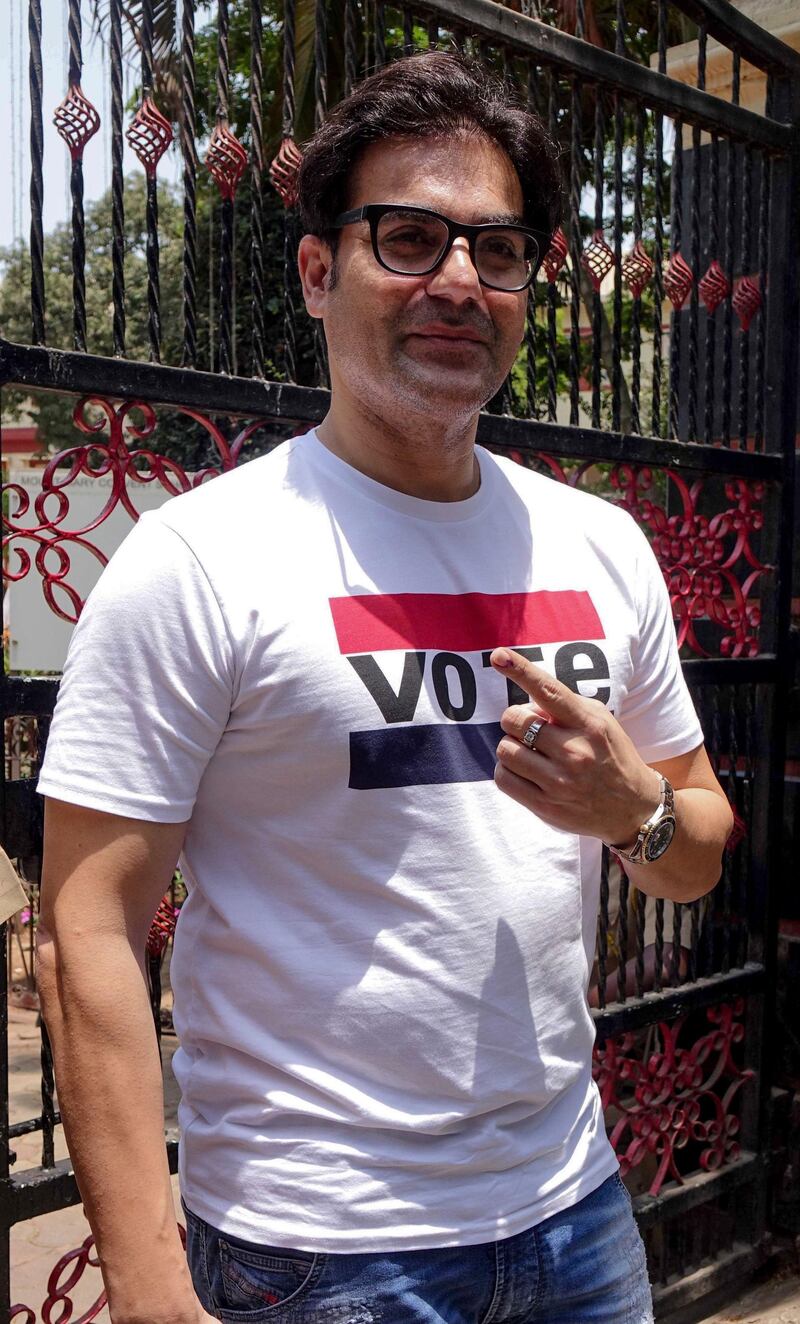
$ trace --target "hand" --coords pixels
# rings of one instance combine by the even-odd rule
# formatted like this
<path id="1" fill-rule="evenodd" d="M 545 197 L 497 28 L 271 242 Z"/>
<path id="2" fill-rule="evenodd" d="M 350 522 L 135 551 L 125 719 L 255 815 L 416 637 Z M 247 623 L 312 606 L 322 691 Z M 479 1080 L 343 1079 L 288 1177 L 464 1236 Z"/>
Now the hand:
<path id="1" fill-rule="evenodd" d="M 639 757 L 636 748 L 603 703 L 576 694 L 551 675 L 508 648 L 494 650 L 491 664 L 527 692 L 533 702 L 506 708 L 500 721 L 505 734 L 498 746 L 495 779 L 499 789 L 552 826 L 568 832 L 596 837 L 624 848 L 632 846 L 642 823 L 654 812 L 660 801 L 660 777 Z M 534 719 L 545 720 L 533 751 L 523 744 L 523 737 Z"/>

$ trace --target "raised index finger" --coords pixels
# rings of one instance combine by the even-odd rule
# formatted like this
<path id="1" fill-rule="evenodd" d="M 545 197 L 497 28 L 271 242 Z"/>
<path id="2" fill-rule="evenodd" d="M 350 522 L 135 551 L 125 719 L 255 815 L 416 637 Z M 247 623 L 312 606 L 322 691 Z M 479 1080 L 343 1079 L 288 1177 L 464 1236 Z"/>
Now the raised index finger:
<path id="1" fill-rule="evenodd" d="M 575 728 L 582 728 L 586 714 L 586 701 L 550 674 L 513 650 L 506 648 L 498 648 L 493 651 L 490 659 L 493 667 L 506 676 L 511 676 L 541 710 L 560 725 Z"/>

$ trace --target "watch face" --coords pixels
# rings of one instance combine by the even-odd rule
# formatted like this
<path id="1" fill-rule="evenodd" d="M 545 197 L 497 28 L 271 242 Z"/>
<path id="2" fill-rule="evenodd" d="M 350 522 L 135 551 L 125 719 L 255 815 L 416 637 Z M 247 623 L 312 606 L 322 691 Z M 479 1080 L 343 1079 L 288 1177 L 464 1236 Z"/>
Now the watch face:
<path id="1" fill-rule="evenodd" d="M 648 863 L 658 859 L 666 850 L 670 844 L 675 831 L 675 819 L 671 817 L 666 817 L 653 828 L 644 845 L 643 854 Z"/>

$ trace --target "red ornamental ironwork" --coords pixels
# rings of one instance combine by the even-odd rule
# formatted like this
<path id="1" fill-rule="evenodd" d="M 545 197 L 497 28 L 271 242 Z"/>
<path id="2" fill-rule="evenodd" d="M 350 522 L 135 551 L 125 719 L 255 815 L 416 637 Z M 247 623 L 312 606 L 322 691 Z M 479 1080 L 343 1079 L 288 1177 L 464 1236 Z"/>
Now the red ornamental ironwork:
<path id="1" fill-rule="evenodd" d="M 126 133 L 127 141 L 147 173 L 151 177 L 155 175 L 160 160 L 173 141 L 173 130 L 171 124 L 159 110 L 152 98 L 146 98 L 137 112 Z"/>
<path id="2" fill-rule="evenodd" d="M 632 250 L 623 260 L 621 266 L 621 273 L 623 281 L 633 295 L 634 299 L 639 299 L 644 289 L 652 277 L 654 266 L 641 241 L 637 240 Z"/>
<path id="3" fill-rule="evenodd" d="M 670 259 L 665 270 L 663 284 L 666 293 L 676 311 L 680 310 L 690 292 L 694 280 L 694 276 L 691 269 L 682 257 L 680 253 L 676 251 Z"/>
<path id="4" fill-rule="evenodd" d="M 80 1246 L 68 1252 L 59 1258 L 48 1278 L 47 1296 L 41 1307 L 41 1324 L 67 1324 L 71 1319 L 75 1308 L 71 1295 L 82 1278 L 87 1267 L 100 1268 L 99 1258 L 94 1254 L 95 1238 L 90 1234 Z M 15 1304 L 10 1309 L 9 1324 L 37 1324 L 36 1312 L 25 1304 Z M 73 1324 L 91 1324 L 107 1306 L 106 1291 L 102 1291 L 91 1307 L 76 1320 Z M 186 1248 L 186 1233 L 183 1225 L 178 1223 L 178 1230 L 183 1247 Z"/>
<path id="5" fill-rule="evenodd" d="M 161 901 L 151 924 L 146 945 L 149 955 L 160 956 L 164 951 L 176 928 L 178 913 L 167 894 Z"/>
<path id="6" fill-rule="evenodd" d="M 602 230 L 597 229 L 593 234 L 583 251 L 581 259 L 582 264 L 588 273 L 595 292 L 599 292 L 604 278 L 612 269 L 615 263 L 614 253 L 605 240 Z"/>
<path id="7" fill-rule="evenodd" d="M 191 489 L 237 466 L 243 446 L 264 425 L 261 419 L 243 426 L 231 443 L 216 422 L 187 407 L 178 411 L 200 424 L 212 440 L 219 462 L 189 474 L 180 464 L 149 448 L 130 446 L 130 442 L 148 440 L 156 430 L 156 415 L 152 406 L 143 402 L 128 402 L 118 406 L 100 397 L 82 397 L 72 414 L 76 429 L 93 439 L 86 444 L 62 451 L 51 459 L 42 474 L 42 488 L 31 508 L 30 494 L 18 484 L 7 483 L 1 490 L 8 503 L 3 548 L 7 555 L 6 579 L 17 582 L 25 578 L 34 567 L 39 575 L 45 600 L 53 613 L 69 623 L 77 622 L 84 600 L 70 581 L 72 553 L 82 551 L 105 566 L 106 556 L 91 540 L 91 535 L 120 506 L 134 522 L 140 517 L 133 495 L 142 484 L 156 483 L 171 496 Z M 69 527 L 69 487 L 82 477 L 110 479 L 110 489 L 99 512 L 81 527 Z M 33 522 L 25 522 L 32 512 Z"/>
<path id="8" fill-rule="evenodd" d="M 761 307 L 762 297 L 758 282 L 750 277 L 745 276 L 740 279 L 733 294 L 732 305 L 739 319 L 742 331 L 746 332 L 755 316 Z"/>
<path id="9" fill-rule="evenodd" d="M 222 199 L 233 200 L 247 164 L 247 152 L 226 124 L 221 123 L 216 125 L 211 138 L 206 158 L 206 164 L 219 189 Z"/>
<path id="10" fill-rule="evenodd" d="M 50 1274 L 47 1286 L 48 1294 L 42 1306 L 43 1324 L 55 1324 L 59 1321 L 70 1319 L 74 1307 L 70 1295 L 82 1277 L 87 1267 L 100 1268 L 99 1259 L 93 1254 L 95 1243 L 94 1237 L 90 1234 L 80 1246 L 61 1257 Z M 96 1319 L 107 1303 L 106 1291 L 102 1290 L 94 1304 L 81 1317 L 77 1324 L 87 1324 Z M 53 1316 L 53 1310 L 59 1306 L 59 1315 Z"/>
<path id="11" fill-rule="evenodd" d="M 723 487 L 728 506 L 709 515 L 702 512 L 707 480 L 702 477 L 690 484 L 681 472 L 617 464 L 607 478 L 618 501 L 648 534 L 669 591 L 679 645 L 697 656 L 754 657 L 759 651 L 761 580 L 775 569 L 758 558 L 751 540 L 764 527 L 764 482 L 731 479 Z M 519 462 L 577 488 L 587 479 L 596 492 L 597 472 L 594 460 L 573 463 L 544 452 L 516 452 L 510 454 Z M 709 651 L 709 625 L 717 642 L 714 652 Z M 697 627 L 705 622 L 704 644 L 697 637 Z M 715 504 L 718 500 L 716 481 L 711 488 Z"/>
<path id="12" fill-rule="evenodd" d="M 760 561 L 751 544 L 751 537 L 763 527 L 764 483 L 735 478 L 725 482 L 725 494 L 731 506 L 708 517 L 699 510 L 705 482 L 701 477 L 690 484 L 685 476 L 673 470 L 666 471 L 679 500 L 670 502 L 670 514 L 665 510 L 661 493 L 655 500 L 656 476 L 649 468 L 620 464 L 613 469 L 610 481 L 620 494 L 620 502 L 651 535 L 651 542 L 669 590 L 679 643 L 699 656 L 712 656 L 697 639 L 696 622 L 707 619 L 722 632 L 718 648 L 721 656 L 754 656 L 758 653 L 761 612 L 758 587 L 762 577 L 774 568 Z"/>
<path id="13" fill-rule="evenodd" d="M 79 84 L 71 84 L 67 95 L 54 111 L 53 122 L 59 134 L 67 145 L 73 160 L 81 159 L 86 144 L 99 130 L 101 122 L 99 113 L 84 94 Z"/>
<path id="14" fill-rule="evenodd" d="M 713 314 L 718 306 L 727 298 L 731 290 L 731 284 L 719 262 L 715 259 L 711 263 L 707 271 L 698 285 L 699 294 L 709 314 Z"/>
<path id="15" fill-rule="evenodd" d="M 690 1141 L 701 1148 L 691 1164 L 709 1172 L 740 1157 L 739 1122 L 732 1105 L 741 1087 L 754 1079 L 755 1072 L 738 1067 L 732 1050 L 744 1037 L 742 998 L 733 1003 L 709 1008 L 706 1014 L 713 1028 L 686 1047 L 679 1044 L 687 1018 L 658 1025 L 660 1045 L 655 1052 L 643 1051 L 634 1033 L 627 1033 L 594 1049 L 594 1074 L 604 1110 L 612 1108 L 617 1119 L 609 1135 L 624 1175 L 650 1158 L 654 1168 L 648 1194 L 658 1196 L 666 1180 L 685 1181 L 678 1162 L 678 1154 Z"/>
<path id="16" fill-rule="evenodd" d="M 279 151 L 269 167 L 270 178 L 286 209 L 293 207 L 297 200 L 297 178 L 303 156 L 292 138 L 283 138 Z"/>
<path id="17" fill-rule="evenodd" d="M 568 256 L 568 241 L 560 225 L 553 234 L 550 247 L 543 260 L 542 264 L 548 283 L 554 283 Z"/>

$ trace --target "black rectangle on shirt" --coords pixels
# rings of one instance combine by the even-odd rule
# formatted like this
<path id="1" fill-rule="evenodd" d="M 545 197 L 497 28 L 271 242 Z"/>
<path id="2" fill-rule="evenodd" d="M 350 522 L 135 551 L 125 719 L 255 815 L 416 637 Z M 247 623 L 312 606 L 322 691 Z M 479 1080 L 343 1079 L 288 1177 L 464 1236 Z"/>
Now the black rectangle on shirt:
<path id="1" fill-rule="evenodd" d="M 493 722 L 484 724 L 416 725 L 354 732 L 350 734 L 350 772 L 349 787 L 353 789 L 376 789 L 408 786 L 456 783 L 491 779 L 494 774 L 497 745 L 502 735 L 500 723 Z"/>

